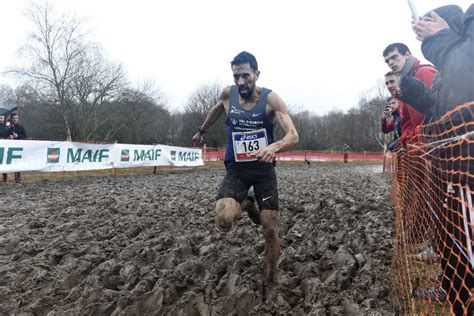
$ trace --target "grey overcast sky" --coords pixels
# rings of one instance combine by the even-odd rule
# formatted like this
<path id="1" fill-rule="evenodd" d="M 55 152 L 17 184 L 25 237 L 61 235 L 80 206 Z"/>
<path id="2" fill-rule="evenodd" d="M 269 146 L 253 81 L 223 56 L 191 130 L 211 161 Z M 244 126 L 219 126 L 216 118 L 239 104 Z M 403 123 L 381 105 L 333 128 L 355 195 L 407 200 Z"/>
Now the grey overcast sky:
<path id="1" fill-rule="evenodd" d="M 110 60 L 123 64 L 131 82 L 136 83 L 151 79 L 167 99 L 169 110 L 182 109 L 188 96 L 202 83 L 218 81 L 224 85 L 233 84 L 229 61 L 240 51 L 246 50 L 256 55 L 261 73 L 258 84 L 272 89 L 293 107 L 323 115 L 332 109 L 346 110 L 356 105 L 361 94 L 377 84 L 389 69 L 384 63 L 381 54 L 386 45 L 393 42 L 404 42 L 409 46 L 413 54 L 424 61 L 419 44 L 410 28 L 411 14 L 406 0 L 337 0 L 325 1 L 303 0 L 243 0 L 239 1 L 209 0 L 48 0 L 58 12 L 70 13 L 79 18 L 84 18 L 84 28 L 89 31 L 93 40 L 101 44 Z M 0 72 L 13 65 L 18 65 L 17 50 L 24 41 L 31 26 L 24 13 L 28 0 L 1 0 L 0 5 Z M 438 0 L 414 0 L 420 15 L 430 10 L 453 2 Z M 468 1 L 456 1 L 465 11 L 472 2 Z M 0 83 L 16 84 L 11 78 L 0 77 Z"/>

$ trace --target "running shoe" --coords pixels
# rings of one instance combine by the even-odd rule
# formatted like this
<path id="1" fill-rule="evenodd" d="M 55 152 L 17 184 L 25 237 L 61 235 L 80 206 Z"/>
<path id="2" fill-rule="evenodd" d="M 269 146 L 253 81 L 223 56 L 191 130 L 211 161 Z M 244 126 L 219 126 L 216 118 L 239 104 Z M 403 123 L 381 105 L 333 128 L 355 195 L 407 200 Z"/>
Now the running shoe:
<path id="1" fill-rule="evenodd" d="M 447 298 L 447 293 L 438 285 L 437 285 L 433 287 L 433 288 L 421 290 L 417 290 L 415 293 L 415 297 L 427 302 L 431 303 L 440 302 L 445 302 Z"/>
<path id="2" fill-rule="evenodd" d="M 439 272 L 438 274 L 432 273 L 431 274 L 429 278 L 433 283 L 440 283 L 442 279 L 443 275 L 443 272 Z"/>

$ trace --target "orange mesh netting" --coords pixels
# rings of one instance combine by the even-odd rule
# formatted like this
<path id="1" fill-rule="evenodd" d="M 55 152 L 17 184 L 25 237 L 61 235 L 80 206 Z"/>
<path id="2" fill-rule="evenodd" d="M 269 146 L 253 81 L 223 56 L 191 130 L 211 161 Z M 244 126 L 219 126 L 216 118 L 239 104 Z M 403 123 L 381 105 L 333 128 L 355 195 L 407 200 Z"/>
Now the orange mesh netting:
<path id="1" fill-rule="evenodd" d="M 419 128 L 416 135 L 407 146 L 398 150 L 392 157 L 393 184 L 392 189 L 392 198 L 395 209 L 395 230 L 391 279 L 391 287 L 394 306 L 402 314 L 430 315 L 441 314 L 472 315 L 474 306 L 473 285 L 474 253 L 473 239 L 474 223 L 473 195 L 474 189 L 474 101 L 455 108 L 437 121 Z"/>

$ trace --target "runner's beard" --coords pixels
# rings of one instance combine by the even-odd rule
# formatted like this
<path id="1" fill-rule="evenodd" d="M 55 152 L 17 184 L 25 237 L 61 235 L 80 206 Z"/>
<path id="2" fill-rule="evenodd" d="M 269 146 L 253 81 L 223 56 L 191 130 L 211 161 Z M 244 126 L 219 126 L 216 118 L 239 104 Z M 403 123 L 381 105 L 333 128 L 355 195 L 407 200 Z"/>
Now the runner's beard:
<path id="1" fill-rule="evenodd" d="M 244 86 L 238 88 L 239 94 L 243 99 L 249 99 L 252 95 L 254 90 L 247 85 Z"/>

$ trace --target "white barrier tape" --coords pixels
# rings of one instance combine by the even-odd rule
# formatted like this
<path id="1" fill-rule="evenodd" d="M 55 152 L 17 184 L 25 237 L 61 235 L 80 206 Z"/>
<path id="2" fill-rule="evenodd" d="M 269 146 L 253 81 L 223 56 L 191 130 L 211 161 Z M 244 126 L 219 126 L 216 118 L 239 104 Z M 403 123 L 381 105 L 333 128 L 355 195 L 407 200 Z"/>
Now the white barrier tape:
<path id="1" fill-rule="evenodd" d="M 423 147 L 437 145 L 425 153 L 417 157 L 423 158 L 421 157 L 423 157 L 430 154 L 435 150 L 445 146 L 449 144 L 463 139 L 467 139 L 469 137 L 474 135 L 474 131 L 471 131 L 471 132 L 450 138 L 437 141 L 429 143 L 423 144 Z M 408 144 L 409 147 L 412 147 L 416 149 L 421 150 L 421 146 L 418 146 L 414 144 Z"/>

